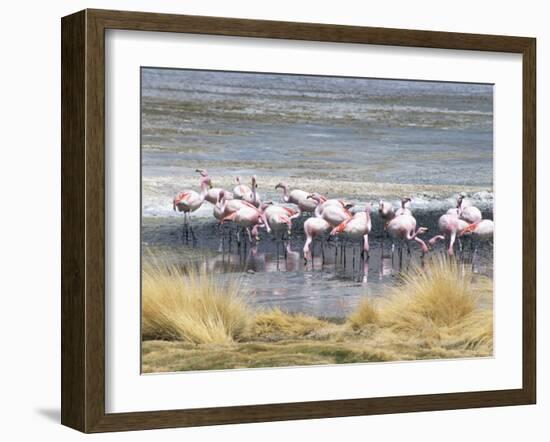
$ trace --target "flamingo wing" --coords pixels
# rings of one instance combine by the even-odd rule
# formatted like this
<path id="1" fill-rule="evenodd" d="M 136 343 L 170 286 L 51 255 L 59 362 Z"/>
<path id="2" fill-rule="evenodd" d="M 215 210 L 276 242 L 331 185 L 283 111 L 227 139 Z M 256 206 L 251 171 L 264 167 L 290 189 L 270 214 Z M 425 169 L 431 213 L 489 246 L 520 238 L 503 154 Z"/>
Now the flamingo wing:
<path id="1" fill-rule="evenodd" d="M 468 226 L 460 231 L 459 234 L 459 236 L 463 236 L 464 235 L 472 232 L 475 231 L 478 226 L 479 222 L 477 223 L 473 223 Z"/>
<path id="2" fill-rule="evenodd" d="M 183 191 L 178 194 L 174 200 L 174 204 L 178 204 L 182 202 L 189 197 L 190 193 L 191 192 Z"/>
<path id="3" fill-rule="evenodd" d="M 332 230 L 330 234 L 333 235 L 339 234 L 340 233 L 344 231 L 347 225 L 351 220 L 351 218 L 344 221 L 337 226 Z"/>
<path id="4" fill-rule="evenodd" d="M 237 211 L 234 212 L 224 217 L 220 222 L 221 223 L 223 223 L 229 221 L 234 221 L 234 220 L 237 215 Z"/>
<path id="5" fill-rule="evenodd" d="M 296 214 L 298 212 L 295 210 L 290 208 L 284 207 L 282 208 L 291 216 Z"/>
<path id="6" fill-rule="evenodd" d="M 241 200 L 242 204 L 246 206 L 256 210 L 256 211 L 260 212 L 260 211 L 256 206 L 249 202 L 244 200 Z"/>

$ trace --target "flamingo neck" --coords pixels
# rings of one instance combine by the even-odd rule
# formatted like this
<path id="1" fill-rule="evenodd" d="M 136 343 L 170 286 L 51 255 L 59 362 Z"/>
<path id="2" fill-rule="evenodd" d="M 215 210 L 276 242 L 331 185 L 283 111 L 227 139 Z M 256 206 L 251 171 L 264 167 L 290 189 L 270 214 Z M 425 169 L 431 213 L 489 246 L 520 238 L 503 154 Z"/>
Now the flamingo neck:
<path id="1" fill-rule="evenodd" d="M 256 203 L 258 202 L 256 190 L 256 184 L 253 180 L 252 185 L 252 196 L 254 203 Z"/>
<path id="2" fill-rule="evenodd" d="M 202 178 L 201 183 L 201 190 L 200 195 L 199 195 L 201 200 L 204 201 L 208 191 L 208 185 L 206 180 Z"/>
<path id="3" fill-rule="evenodd" d="M 317 205 L 314 212 L 316 217 L 321 217 L 321 211 L 322 213 L 321 206 L 322 205 L 320 201 L 317 201 L 318 204 Z"/>
<path id="4" fill-rule="evenodd" d="M 227 201 L 224 194 L 224 197 L 220 200 L 218 202 L 218 204 L 217 204 L 221 213 L 225 213 L 226 205 Z"/>
<path id="5" fill-rule="evenodd" d="M 281 186 L 283 189 L 283 201 L 285 202 L 289 202 L 289 189 L 288 185 L 283 185 Z"/>
<path id="6" fill-rule="evenodd" d="M 391 209 L 389 209 L 385 216 L 385 218 L 387 221 L 388 222 L 392 220 L 396 215 L 395 216 L 395 212 L 392 207 Z"/>

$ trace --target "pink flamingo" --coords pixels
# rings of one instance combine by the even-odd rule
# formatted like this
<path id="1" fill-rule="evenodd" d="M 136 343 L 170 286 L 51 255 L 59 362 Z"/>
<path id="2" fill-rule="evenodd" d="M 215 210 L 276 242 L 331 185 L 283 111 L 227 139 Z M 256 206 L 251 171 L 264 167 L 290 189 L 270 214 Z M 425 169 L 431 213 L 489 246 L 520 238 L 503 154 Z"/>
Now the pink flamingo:
<path id="1" fill-rule="evenodd" d="M 369 247 L 368 236 L 372 228 L 372 224 L 370 215 L 371 211 L 371 205 L 367 204 L 364 211 L 360 211 L 354 214 L 352 218 L 346 220 L 341 223 L 331 231 L 331 235 L 336 235 L 341 234 L 353 240 L 363 240 L 363 249 L 361 253 L 361 257 L 364 258 L 365 253 L 369 256 Z"/>
<path id="2" fill-rule="evenodd" d="M 384 200 L 380 200 L 379 203 L 378 213 L 380 217 L 384 223 L 384 227 L 383 229 L 385 233 L 385 237 L 388 238 L 387 227 L 389 221 L 395 217 L 395 210 L 393 206 L 390 202 Z M 383 249 L 383 240 L 381 246 Z"/>
<path id="3" fill-rule="evenodd" d="M 439 218 L 438 223 L 439 234 L 433 237 L 429 240 L 429 244 L 432 248 L 439 240 L 447 240 L 447 251 L 450 256 L 454 255 L 454 244 L 457 238 L 458 233 L 468 227 L 468 223 L 457 215 L 453 213 L 446 213 Z"/>
<path id="4" fill-rule="evenodd" d="M 219 198 L 217 203 L 214 209 L 214 215 L 217 219 L 221 221 L 224 217 L 233 213 L 242 208 L 247 207 L 256 207 L 249 203 L 243 200 L 227 198 L 227 194 L 231 194 L 231 192 L 228 192 L 222 189 L 222 190 L 219 194 Z"/>
<path id="5" fill-rule="evenodd" d="M 311 217 L 306 220 L 304 224 L 304 232 L 306 236 L 306 240 L 303 248 L 304 260 L 306 264 L 308 260 L 312 259 L 312 254 L 310 250 L 310 244 L 312 248 L 313 247 L 312 243 L 313 239 L 322 234 L 329 231 L 332 226 L 325 219 L 317 217 Z"/>
<path id="6" fill-rule="evenodd" d="M 472 267 L 475 262 L 475 258 L 477 254 L 477 244 L 479 240 L 487 240 L 493 238 L 494 232 L 494 221 L 486 219 L 484 219 L 476 223 L 471 224 L 468 226 L 460 230 L 459 237 L 466 235 L 471 235 L 477 240 L 475 246 L 472 241 L 471 246 L 473 248 L 472 255 Z"/>
<path id="7" fill-rule="evenodd" d="M 395 216 L 397 216 L 405 214 L 413 216 L 411 210 L 406 206 L 412 201 L 410 197 L 406 197 L 401 199 L 401 207 L 395 211 Z"/>
<path id="8" fill-rule="evenodd" d="M 260 209 L 245 201 L 240 201 L 243 205 L 235 211 L 229 214 L 226 214 L 222 220 L 222 224 L 228 221 L 232 221 L 243 229 L 248 234 L 248 238 L 252 243 L 252 236 L 258 242 L 260 238 L 258 232 L 258 227 L 265 227 L 264 220 L 264 214 Z M 230 203 L 235 200 L 228 201 L 224 201 L 220 209 L 225 211 L 227 207 L 227 203 Z M 237 232 L 237 244 L 240 244 L 240 239 L 239 232 Z M 251 226 L 252 228 L 252 235 L 250 231 Z"/>
<path id="9" fill-rule="evenodd" d="M 246 208 L 250 208 L 258 210 L 255 206 L 245 201 L 236 199 L 232 199 L 228 200 L 226 197 L 226 191 L 222 190 L 219 195 L 219 199 L 216 205 L 215 205 L 213 213 L 215 218 L 220 222 L 220 227 L 223 223 L 225 218 L 235 213 L 241 209 Z M 237 240 L 240 245 L 240 239 L 238 231 L 237 233 Z M 257 233 L 257 230 L 254 231 Z"/>
<path id="10" fill-rule="evenodd" d="M 379 203 L 379 207 L 378 212 L 380 217 L 384 220 L 385 224 L 395 217 L 395 211 L 392 204 L 389 202 L 384 200 L 380 200 Z"/>
<path id="11" fill-rule="evenodd" d="M 464 236 L 462 235 L 470 234 L 475 236 L 481 239 L 489 239 L 493 237 L 494 231 L 494 221 L 492 220 L 484 219 L 476 223 L 471 224 L 465 228 L 460 231 L 459 236 Z"/>
<path id="12" fill-rule="evenodd" d="M 464 208 L 460 214 L 460 218 L 471 224 L 480 222 L 482 220 L 482 216 L 481 212 L 477 207 L 473 206 L 469 206 L 465 208 Z"/>
<path id="13" fill-rule="evenodd" d="M 457 207 L 459 216 L 464 220 L 470 224 L 480 222 L 482 219 L 482 215 L 480 210 L 476 207 L 468 200 L 465 199 L 465 196 L 462 192 L 457 199 Z"/>
<path id="14" fill-rule="evenodd" d="M 200 208 L 205 198 L 209 186 L 207 178 L 201 176 L 200 185 L 201 190 L 200 194 L 192 190 L 185 190 L 179 193 L 173 200 L 173 207 L 174 211 L 184 212 L 184 223 L 187 228 L 189 221 L 189 214 Z"/>
<path id="15" fill-rule="evenodd" d="M 241 179 L 239 175 L 235 178 L 237 185 L 233 190 L 233 194 L 235 199 L 244 200 L 251 203 L 253 202 L 253 197 L 252 190 L 247 186 L 243 184 L 241 184 Z"/>
<path id="16" fill-rule="evenodd" d="M 230 214 L 225 216 L 222 221 L 222 223 L 229 221 L 233 221 L 242 228 L 248 235 L 249 241 L 252 242 L 252 235 L 256 241 L 259 241 L 258 228 L 264 226 L 263 215 L 262 211 L 250 204 L 245 206 Z M 237 241 L 240 245 L 240 237 L 237 231 Z M 252 226 L 252 234 L 250 229 Z"/>
<path id="17" fill-rule="evenodd" d="M 291 234 L 292 222 L 292 218 L 297 212 L 294 210 L 286 207 L 269 204 L 263 210 L 266 229 L 269 233 L 273 232 L 275 236 L 281 235 L 281 239 L 283 239 L 285 232 L 289 235 Z"/>
<path id="18" fill-rule="evenodd" d="M 465 208 L 473 205 L 471 201 L 470 200 L 466 198 L 466 193 L 463 192 L 459 194 L 459 195 L 457 198 L 457 205 L 456 207 L 460 209 L 464 209 Z"/>
<path id="19" fill-rule="evenodd" d="M 425 227 L 416 228 L 416 220 L 412 215 L 404 214 L 403 215 L 397 216 L 390 220 L 387 225 L 387 231 L 393 242 L 394 240 L 406 241 L 407 247 L 410 255 L 409 241 L 413 240 L 420 244 L 423 254 L 428 253 L 428 248 L 424 241 L 417 236 L 429 230 Z M 394 251 L 394 245 L 392 242 L 392 256 Z"/>
<path id="20" fill-rule="evenodd" d="M 341 206 L 335 205 L 329 205 L 325 207 L 320 215 L 320 217 L 326 220 L 331 226 L 335 227 L 343 222 L 352 218 L 352 215 L 347 208 Z"/>
<path id="21" fill-rule="evenodd" d="M 346 219 L 351 218 L 351 214 L 348 209 L 354 205 L 338 199 L 328 199 L 324 196 L 318 193 L 312 193 L 306 198 L 317 201 L 317 206 L 314 213 L 315 217 L 322 217 L 335 227 Z M 328 208 L 329 210 L 325 213 Z"/>
<path id="22" fill-rule="evenodd" d="M 201 177 L 207 178 L 207 182 L 210 187 L 205 197 L 205 200 L 214 205 L 218 203 L 220 191 L 224 191 L 227 200 L 233 199 L 233 194 L 230 192 L 221 188 L 213 188 L 211 178 L 208 173 L 205 169 L 196 169 L 196 172 L 200 173 Z"/>
<path id="23" fill-rule="evenodd" d="M 296 189 L 289 192 L 289 188 L 288 184 L 284 182 L 279 182 L 275 187 L 275 189 L 283 188 L 283 202 L 288 203 L 296 204 L 300 210 L 300 212 L 313 212 L 317 206 L 317 201 L 307 198 L 309 193 L 302 190 Z"/>

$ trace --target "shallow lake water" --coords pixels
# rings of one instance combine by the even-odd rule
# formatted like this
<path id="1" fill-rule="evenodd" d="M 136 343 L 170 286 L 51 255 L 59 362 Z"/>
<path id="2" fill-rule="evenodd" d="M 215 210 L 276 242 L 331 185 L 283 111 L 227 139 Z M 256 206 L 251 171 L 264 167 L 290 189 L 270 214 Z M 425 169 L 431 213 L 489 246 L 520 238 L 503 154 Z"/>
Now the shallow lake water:
<path id="1" fill-rule="evenodd" d="M 381 228 L 378 232 L 376 228 L 369 238 L 370 252 L 368 258 L 361 258 L 361 244 L 325 236 L 314 241 L 313 259 L 305 263 L 302 251 L 305 240 L 302 227 L 305 217 L 295 220 L 290 238 L 285 241 L 275 240 L 263 230 L 260 234 L 260 242 L 251 244 L 245 239 L 238 244 L 236 239 L 237 227 L 229 224 L 220 227 L 217 222 L 205 221 L 192 224 L 191 230 L 185 230 L 182 219 L 166 218 L 154 219 L 144 218 L 142 234 L 144 248 L 153 251 L 155 255 L 163 255 L 182 267 L 195 266 L 206 270 L 221 280 L 237 280 L 242 284 L 248 303 L 257 308 L 268 308 L 277 307 L 290 312 L 300 312 L 321 317 L 338 318 L 346 316 L 357 304 L 362 296 L 378 297 L 387 295 L 388 287 L 399 281 L 401 272 L 413 267 L 422 265 L 421 250 L 415 242 L 410 243 L 410 256 L 406 247 L 397 246 L 392 254 L 392 242 L 382 233 L 380 221 L 373 214 L 373 223 Z M 462 241 L 462 252 L 458 251 L 457 258 L 477 273 L 492 276 L 492 242 L 477 242 L 465 237 Z M 423 236 L 426 240 L 435 234 L 437 215 L 429 212 L 415 214 L 420 225 L 428 227 L 429 233 Z M 444 245 L 441 241 L 429 254 L 445 254 Z"/>

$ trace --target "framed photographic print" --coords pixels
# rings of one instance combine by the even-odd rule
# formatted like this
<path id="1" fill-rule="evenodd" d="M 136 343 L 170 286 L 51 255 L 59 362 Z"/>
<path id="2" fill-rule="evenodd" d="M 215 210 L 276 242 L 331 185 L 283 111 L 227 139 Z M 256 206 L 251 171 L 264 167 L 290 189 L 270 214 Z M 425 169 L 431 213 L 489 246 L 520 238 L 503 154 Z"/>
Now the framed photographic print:
<path id="1" fill-rule="evenodd" d="M 535 42 L 532 38 L 95 10 L 84 10 L 62 19 L 62 423 L 85 432 L 96 432 L 528 404 L 536 403 L 535 311 L 536 271 Z"/>

